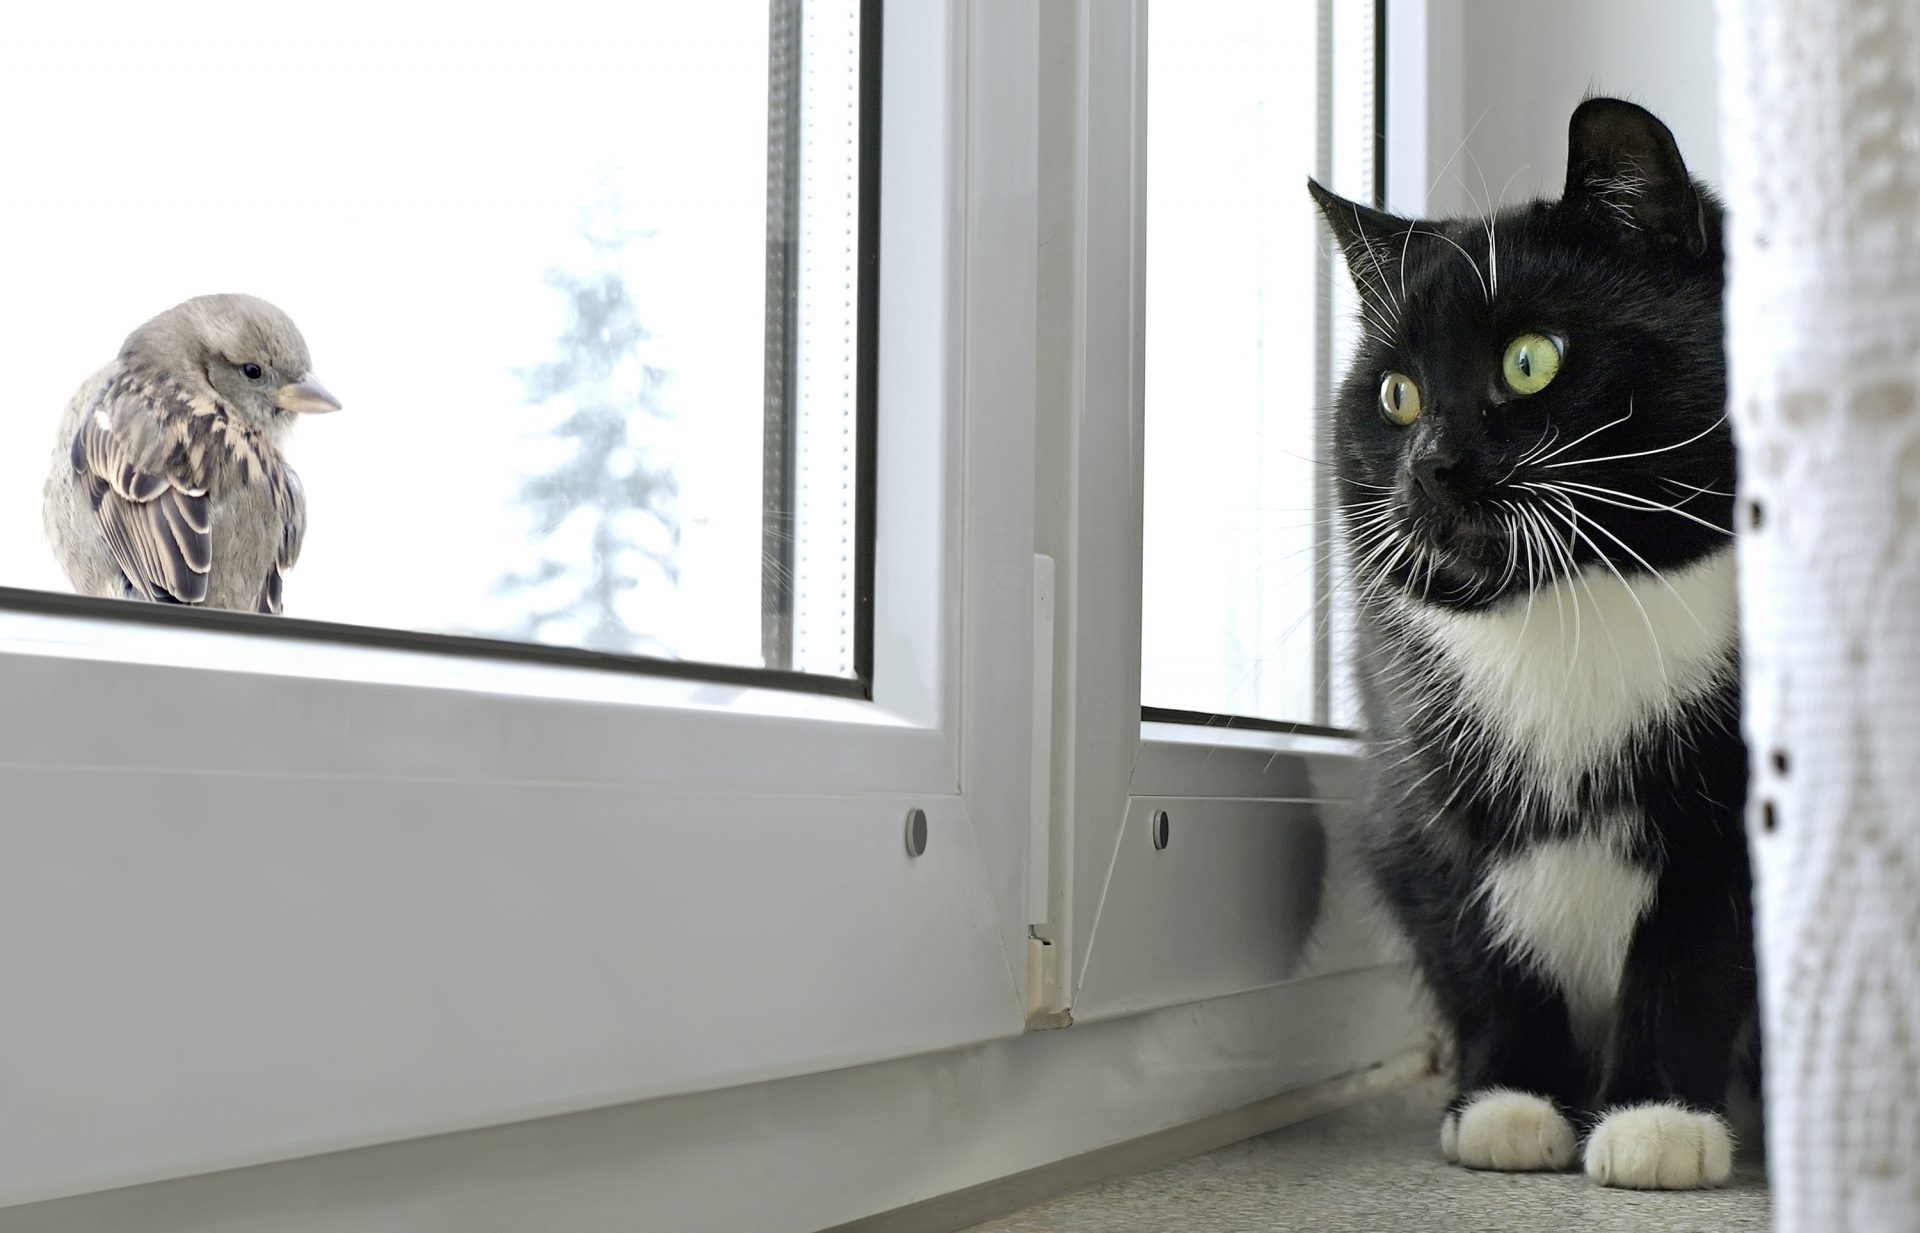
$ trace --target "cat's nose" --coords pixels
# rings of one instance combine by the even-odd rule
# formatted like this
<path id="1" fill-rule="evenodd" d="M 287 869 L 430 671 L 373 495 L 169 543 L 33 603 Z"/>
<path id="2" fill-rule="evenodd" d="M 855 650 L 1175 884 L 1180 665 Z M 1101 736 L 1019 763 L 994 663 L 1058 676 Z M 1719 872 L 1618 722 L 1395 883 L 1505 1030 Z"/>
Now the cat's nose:
<path id="1" fill-rule="evenodd" d="M 1428 498 L 1440 502 L 1452 503 L 1458 500 L 1458 491 L 1466 469 L 1465 452 L 1448 440 L 1438 439 L 1423 443 L 1411 460 L 1411 468 L 1414 478 Z"/>

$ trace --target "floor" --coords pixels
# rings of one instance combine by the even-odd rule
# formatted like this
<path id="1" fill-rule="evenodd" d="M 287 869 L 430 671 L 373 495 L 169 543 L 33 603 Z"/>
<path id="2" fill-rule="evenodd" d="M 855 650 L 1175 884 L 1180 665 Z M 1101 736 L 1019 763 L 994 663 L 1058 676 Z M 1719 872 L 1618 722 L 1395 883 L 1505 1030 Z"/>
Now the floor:
<path id="1" fill-rule="evenodd" d="M 1717 1191 L 1649 1193 L 1602 1189 L 1578 1174 L 1526 1175 L 1473 1172 L 1444 1164 L 1437 1149 L 1436 1129 L 1444 1088 L 1424 1085 L 1140 1175 L 1118 1179 L 971 1229 L 971 1233 L 1421 1233 L 1766 1233 L 1770 1216 L 1760 1160 L 1741 1158 L 1732 1185 Z"/>

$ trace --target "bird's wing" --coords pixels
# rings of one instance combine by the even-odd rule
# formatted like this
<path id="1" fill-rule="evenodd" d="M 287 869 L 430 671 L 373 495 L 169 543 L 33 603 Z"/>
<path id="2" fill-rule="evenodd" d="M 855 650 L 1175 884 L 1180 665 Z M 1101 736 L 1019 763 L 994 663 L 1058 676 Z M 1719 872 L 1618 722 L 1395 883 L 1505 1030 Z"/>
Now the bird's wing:
<path id="1" fill-rule="evenodd" d="M 256 607 L 260 612 L 277 615 L 282 612 L 284 575 L 297 561 L 303 541 L 305 525 L 304 491 L 295 471 L 276 460 L 271 490 L 274 508 L 280 519 L 281 532 L 274 562 L 269 566 Z"/>
<path id="2" fill-rule="evenodd" d="M 262 612 L 280 612 L 281 575 L 296 561 L 304 531 L 304 498 L 299 481 L 264 437 L 227 408 L 210 390 L 194 390 L 161 373 L 122 368 L 103 381 L 83 410 L 70 453 L 72 467 L 87 491 L 104 538 L 133 592 L 148 600 L 192 604 L 206 601 L 212 564 L 211 492 L 216 485 L 264 486 L 279 523 L 278 544 L 256 605 Z"/>
<path id="3" fill-rule="evenodd" d="M 84 410 L 69 453 L 72 466 L 88 495 L 104 539 L 133 592 L 148 600 L 193 604 L 206 599 L 212 562 L 211 513 L 205 476 L 191 473 L 183 425 L 173 423 L 175 406 L 153 402 L 151 385 L 117 376 L 104 382 Z"/>

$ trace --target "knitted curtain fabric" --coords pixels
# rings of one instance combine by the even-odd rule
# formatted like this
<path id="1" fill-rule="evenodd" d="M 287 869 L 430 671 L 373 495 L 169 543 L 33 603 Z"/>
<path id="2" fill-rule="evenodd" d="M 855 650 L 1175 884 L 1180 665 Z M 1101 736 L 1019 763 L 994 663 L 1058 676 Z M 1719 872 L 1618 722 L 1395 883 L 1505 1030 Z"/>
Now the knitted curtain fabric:
<path id="1" fill-rule="evenodd" d="M 1789 1233 L 1920 1230 L 1920 305 L 1920 3 L 1905 0 L 1718 0 L 1722 129 L 1730 216 L 1728 314 L 1730 405 L 1741 449 L 1739 520 L 1748 734 L 1755 764 L 1749 824 L 1758 878 L 1769 1166 L 1778 1228 Z"/>

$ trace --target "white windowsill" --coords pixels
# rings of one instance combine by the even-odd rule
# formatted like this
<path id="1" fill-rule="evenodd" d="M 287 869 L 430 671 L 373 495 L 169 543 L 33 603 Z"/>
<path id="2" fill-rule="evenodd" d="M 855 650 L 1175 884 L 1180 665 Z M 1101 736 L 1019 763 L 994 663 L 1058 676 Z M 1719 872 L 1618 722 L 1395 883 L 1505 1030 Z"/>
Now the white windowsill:
<path id="1" fill-rule="evenodd" d="M 250 637 L 223 630 L 163 627 L 111 619 L 0 610 L 0 653 L 329 681 L 471 692 L 525 698 L 637 707 L 674 708 L 885 727 L 915 727 L 913 721 L 870 701 L 777 688 L 538 662 L 473 657 L 456 654 L 285 637 Z"/>

